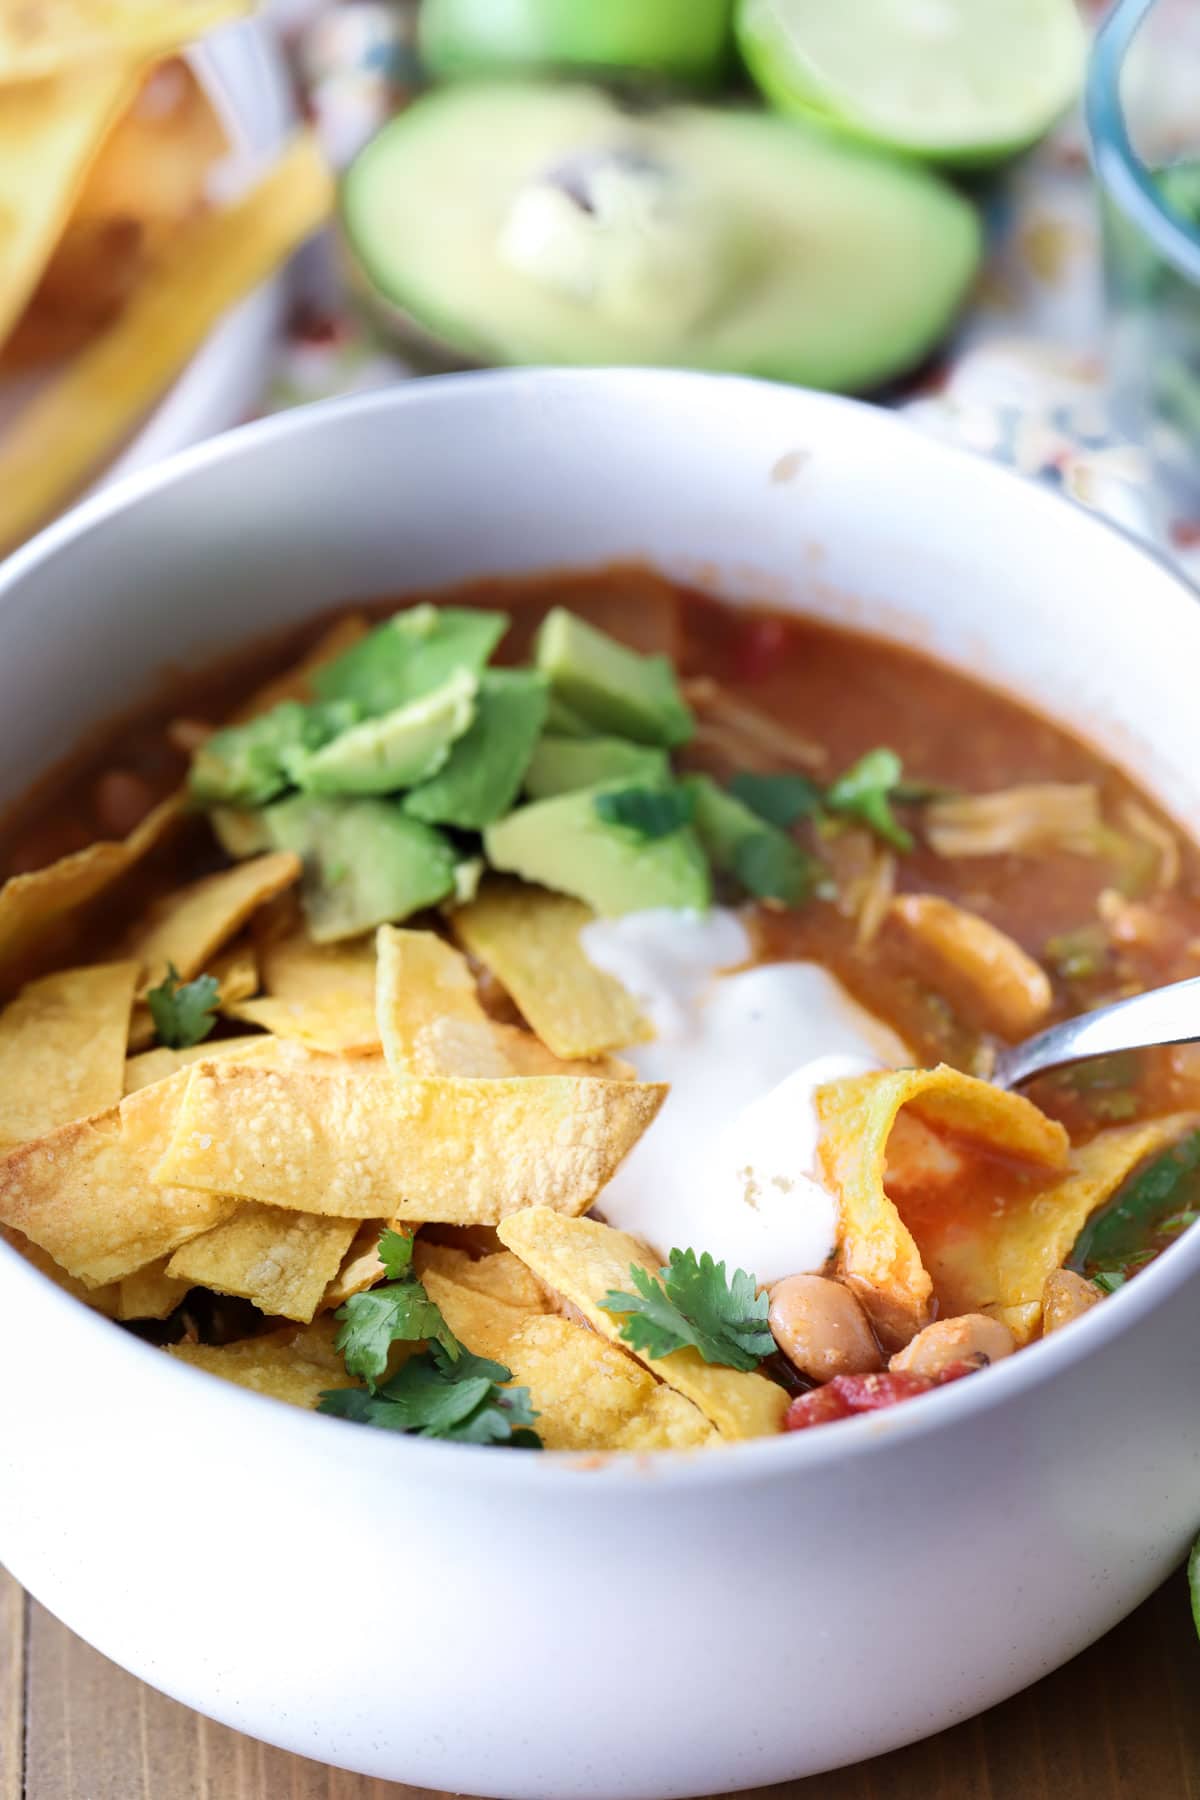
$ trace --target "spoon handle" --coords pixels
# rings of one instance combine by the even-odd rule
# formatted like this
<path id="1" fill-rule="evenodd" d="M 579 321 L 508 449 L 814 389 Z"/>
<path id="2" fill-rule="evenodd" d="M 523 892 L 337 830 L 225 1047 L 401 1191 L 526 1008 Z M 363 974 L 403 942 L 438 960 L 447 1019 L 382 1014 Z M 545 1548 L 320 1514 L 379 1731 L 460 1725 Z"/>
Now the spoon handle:
<path id="1" fill-rule="evenodd" d="M 1200 976 L 1130 997 L 1053 1026 L 1000 1054 L 991 1080 L 998 1086 L 1009 1090 L 1038 1075 L 1080 1060 L 1126 1050 L 1200 1040 Z"/>

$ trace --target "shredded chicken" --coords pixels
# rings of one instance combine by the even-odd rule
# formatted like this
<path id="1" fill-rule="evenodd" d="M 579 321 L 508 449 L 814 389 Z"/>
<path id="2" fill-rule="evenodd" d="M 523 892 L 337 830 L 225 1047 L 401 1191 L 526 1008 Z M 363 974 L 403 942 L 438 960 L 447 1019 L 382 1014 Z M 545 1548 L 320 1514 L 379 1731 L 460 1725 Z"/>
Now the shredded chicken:
<path id="1" fill-rule="evenodd" d="M 1050 980 L 1044 970 L 1009 936 L 987 920 L 938 896 L 909 894 L 894 898 L 887 915 L 905 934 L 931 979 L 964 1002 L 979 1022 L 1014 1040 L 1037 1029 L 1051 1009 L 1053 997 Z"/>
<path id="2" fill-rule="evenodd" d="M 928 803 L 921 818 L 926 841 L 939 856 L 952 857 L 1034 853 L 1051 849 L 1064 849 L 1082 854 L 1095 854 L 1101 822 L 1098 790 L 1091 784 L 1035 783 L 984 794 L 944 798 Z"/>
<path id="3" fill-rule="evenodd" d="M 1195 941 L 1191 935 L 1189 919 L 1181 916 L 1167 896 L 1147 901 L 1130 900 L 1113 888 L 1106 888 L 1097 896 L 1097 912 L 1115 949 L 1147 953 L 1163 958 L 1175 959 L 1196 954 Z"/>
<path id="4" fill-rule="evenodd" d="M 710 750 L 743 769 L 759 772 L 785 771 L 790 769 L 819 770 L 828 762 L 826 750 L 727 692 L 716 680 L 699 676 L 683 683 L 684 696 L 697 715 L 697 729 L 693 742 L 698 748 Z"/>
<path id="5" fill-rule="evenodd" d="M 872 862 L 870 870 L 857 886 L 852 898 L 854 914 L 856 918 L 856 942 L 861 949 L 873 943 L 886 919 L 889 907 L 894 896 L 897 864 L 894 853 L 882 845 L 876 844 L 872 846 Z"/>
<path id="6" fill-rule="evenodd" d="M 1149 846 L 1156 853 L 1157 869 L 1155 885 L 1160 889 L 1169 889 L 1177 884 L 1181 870 L 1181 859 L 1178 841 L 1173 833 L 1135 800 L 1128 798 L 1123 801 L 1120 810 L 1121 823 L 1133 835 Z"/>

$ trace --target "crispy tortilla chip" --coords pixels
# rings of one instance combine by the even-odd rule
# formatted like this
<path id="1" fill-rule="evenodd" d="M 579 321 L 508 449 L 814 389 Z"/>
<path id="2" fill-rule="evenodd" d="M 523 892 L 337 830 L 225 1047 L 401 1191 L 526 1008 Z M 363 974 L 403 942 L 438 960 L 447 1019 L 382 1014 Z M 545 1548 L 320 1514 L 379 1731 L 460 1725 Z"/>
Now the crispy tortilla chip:
<path id="1" fill-rule="evenodd" d="M 293 700 L 306 703 L 314 699 L 313 676 L 360 641 L 370 629 L 370 622 L 362 614 L 352 614 L 339 620 L 322 634 L 314 646 L 299 663 L 259 688 L 230 718 L 229 723 L 241 723 L 271 710 L 286 701 Z"/>
<path id="2" fill-rule="evenodd" d="M 299 879 L 300 859 L 290 852 L 277 852 L 243 863 L 179 889 L 161 902 L 133 935 L 130 950 L 143 966 L 142 995 L 164 980 L 170 963 L 185 982 L 204 971 L 217 950 L 243 926 L 254 911 Z"/>
<path id="3" fill-rule="evenodd" d="M 0 1149 L 46 1135 L 59 1126 L 115 1105 L 121 1099 L 127 1034 L 138 964 L 128 961 L 62 971 L 28 984 L 0 1016 Z"/>
<path id="4" fill-rule="evenodd" d="M 492 1020 L 481 1005 L 473 975 L 464 956 L 431 931 L 381 926 L 378 935 L 377 1013 L 379 1034 L 391 1069 L 403 1075 L 497 1078 L 513 1075 L 579 1074 L 631 1079 L 635 1071 L 611 1057 L 568 1060 L 557 1057 L 530 1032 Z"/>
<path id="5" fill-rule="evenodd" d="M 255 1033 L 212 1042 L 207 1041 L 181 1050 L 162 1047 L 129 1057 L 125 1062 L 124 1093 L 129 1094 L 166 1079 L 199 1061 L 217 1060 L 232 1057 L 240 1060 L 273 1062 L 279 1060 L 279 1046 L 270 1038 Z"/>
<path id="6" fill-rule="evenodd" d="M 105 134 L 132 97 L 137 85 L 136 71 L 122 63 L 102 63 L 17 88 L 5 88 L 0 103 L 0 342 L 5 341 L 39 280 Z M 0 66 L 12 9 L 0 7 Z"/>
<path id="7" fill-rule="evenodd" d="M 493 1296 L 447 1278 L 429 1267 L 423 1278 L 426 1292 L 439 1308 L 455 1337 L 473 1353 L 506 1364 L 508 1347 L 521 1324 L 536 1313 L 509 1304 Z"/>
<path id="8" fill-rule="evenodd" d="M 129 65 L 162 56 L 197 39 L 214 28 L 250 10 L 250 0 L 25 0 L 0 8 L 0 83 L 25 82 L 76 65 L 93 67 L 109 58 Z"/>
<path id="9" fill-rule="evenodd" d="M 579 944 L 580 930 L 595 916 L 577 900 L 512 881 L 488 880 L 475 901 L 451 914 L 450 925 L 462 945 L 487 967 L 511 997 L 539 1038 L 560 1058 L 593 1057 L 648 1039 L 654 1034 L 631 996 L 614 978 L 592 965 Z"/>
<path id="10" fill-rule="evenodd" d="M 603 1310 L 599 1303 L 610 1290 L 630 1291 L 630 1266 L 637 1265 L 657 1276 L 659 1263 L 637 1239 L 590 1219 L 562 1217 L 543 1207 L 534 1207 L 509 1217 L 499 1225 L 500 1237 L 546 1286 L 576 1309 L 604 1337 L 619 1344 L 621 1321 Z M 785 1391 L 762 1375 L 707 1364 L 690 1346 L 657 1360 L 631 1351 L 653 1374 L 694 1404 L 723 1438 L 736 1439 L 773 1434 L 779 1430 L 789 1401 Z"/>
<path id="11" fill-rule="evenodd" d="M 541 1284 L 519 1258 L 504 1250 L 474 1258 L 466 1251 L 418 1237 L 414 1255 L 415 1271 L 422 1280 L 429 1271 L 526 1312 L 546 1312 L 552 1309 L 551 1302 Z"/>
<path id="12" fill-rule="evenodd" d="M 900 1109 L 912 1105 L 924 1122 L 989 1151 L 1045 1171 L 1064 1169 L 1070 1147 L 1065 1131 L 1026 1100 L 943 1065 L 931 1070 L 889 1071 L 832 1083 L 818 1090 L 817 1105 L 822 1127 L 821 1160 L 841 1207 L 839 1271 L 866 1306 L 886 1347 L 898 1349 L 929 1322 L 934 1283 L 912 1236 L 884 1187 L 887 1143 Z M 976 1305 L 952 1310 L 980 1310 Z"/>
<path id="13" fill-rule="evenodd" d="M 175 794 L 153 809 L 125 840 L 96 843 L 39 870 L 13 877 L 0 888 L 0 976 L 21 961 L 67 917 L 79 910 L 117 880 L 158 845 L 179 820 L 183 803 Z"/>
<path id="14" fill-rule="evenodd" d="M 390 1229 L 404 1235 L 411 1235 L 417 1229 L 415 1225 L 385 1220 L 367 1220 L 360 1225 L 345 1255 L 340 1269 L 327 1288 L 318 1310 L 324 1311 L 336 1309 L 351 1297 L 372 1287 L 385 1278 L 386 1271 L 378 1253 L 379 1241 L 384 1231 Z"/>
<path id="15" fill-rule="evenodd" d="M 312 1320 L 332 1279 L 336 1276 L 358 1228 L 354 1221 L 285 1213 L 277 1208 L 245 1203 L 225 1222 L 176 1251 L 167 1268 L 174 1278 L 251 1300 L 262 1312 L 305 1322 Z"/>
<path id="16" fill-rule="evenodd" d="M 343 1055 L 375 1055 L 381 1050 L 375 1003 L 375 948 L 369 938 L 332 946 L 315 946 L 301 928 L 284 937 L 263 943 L 260 960 L 265 995 L 222 1008 L 231 1016 L 322 1052 Z"/>
<path id="17" fill-rule="evenodd" d="M 38 391 L 6 432 L 0 448 L 0 547 L 19 541 L 67 499 L 176 376 L 226 309 L 246 294 L 321 223 L 332 201 L 332 182 L 313 137 L 302 134 L 252 193 L 226 209 L 204 215 L 181 230 L 112 324 Z"/>
<path id="18" fill-rule="evenodd" d="M 172 1277 L 167 1273 L 168 1258 L 161 1258 L 145 1268 L 123 1278 L 118 1286 L 117 1318 L 123 1321 L 147 1319 L 160 1320 L 167 1318 L 183 1300 L 192 1284 Z"/>
<path id="19" fill-rule="evenodd" d="M 0 1225 L 0 1239 L 8 1244 L 36 1269 L 69 1295 L 109 1318 L 119 1318 L 120 1283 L 113 1283 L 92 1289 L 72 1276 L 47 1253 L 15 1229 Z"/>
<path id="20" fill-rule="evenodd" d="M 513 1385 L 526 1387 L 538 1416 L 535 1426 L 547 1450 L 648 1450 L 686 1448 L 719 1443 L 718 1435 L 699 1408 L 671 1387 L 655 1380 L 640 1364 L 597 1333 L 554 1316 L 528 1318 L 508 1341 L 503 1360 L 511 1371 Z"/>
<path id="21" fill-rule="evenodd" d="M 920 1246 L 945 1312 L 985 1311 L 1007 1323 L 1021 1345 L 1029 1342 L 1040 1330 L 1046 1279 L 1066 1261 L 1088 1217 L 1103 1205 L 1141 1162 L 1166 1148 L 1200 1123 L 1196 1115 L 1179 1115 L 1109 1130 L 1072 1151 L 1067 1171 L 1051 1184 L 1028 1189 L 990 1210 L 976 1209 L 955 1231 L 949 1224 L 937 1234 L 925 1227 Z"/>
<path id="22" fill-rule="evenodd" d="M 332 1332 L 327 1339 L 314 1336 L 312 1328 L 298 1335 L 283 1331 L 225 1346 L 179 1345 L 168 1347 L 168 1354 L 185 1363 L 253 1391 L 310 1410 L 315 1408 L 322 1392 L 362 1385 L 347 1375 L 340 1358 L 332 1351 Z"/>
<path id="23" fill-rule="evenodd" d="M 18 1229 L 89 1286 L 104 1286 L 138 1270 L 213 1227 L 234 1209 L 231 1198 L 153 1183 L 149 1173 L 162 1156 L 191 1072 L 185 1072 L 126 1097 L 119 1105 L 10 1151 L 0 1162 L 0 1220 Z"/>
<path id="24" fill-rule="evenodd" d="M 363 1063 L 329 1059 L 329 1068 L 308 1065 L 278 1070 L 229 1064 L 199 1065 L 193 1070 L 172 1143 L 156 1172 L 158 1180 L 343 1218 L 386 1217 L 461 1224 L 494 1223 L 521 1207 L 537 1203 L 565 1212 L 583 1212 L 651 1122 L 667 1093 L 661 1085 L 564 1078 L 528 1078 L 494 1081 L 442 1079 L 400 1081 Z"/>

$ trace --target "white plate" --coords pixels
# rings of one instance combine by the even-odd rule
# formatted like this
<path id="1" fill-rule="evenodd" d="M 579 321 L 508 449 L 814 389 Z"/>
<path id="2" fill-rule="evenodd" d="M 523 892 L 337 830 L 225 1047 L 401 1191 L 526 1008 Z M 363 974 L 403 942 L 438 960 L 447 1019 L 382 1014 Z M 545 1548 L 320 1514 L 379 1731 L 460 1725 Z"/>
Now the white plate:
<path id="1" fill-rule="evenodd" d="M 284 287 L 278 276 L 255 291 L 221 321 L 153 411 L 94 481 L 97 487 L 247 419 L 253 412 L 268 375 L 273 346 L 283 317 Z M 286 66 L 270 35 L 257 23 L 247 22 L 225 27 L 191 50 L 186 56 L 227 134 L 231 148 L 216 172 L 222 194 L 240 192 L 279 154 L 295 118 Z M 24 377 L 0 381 L 0 421 L 15 411 L 36 385 Z"/>

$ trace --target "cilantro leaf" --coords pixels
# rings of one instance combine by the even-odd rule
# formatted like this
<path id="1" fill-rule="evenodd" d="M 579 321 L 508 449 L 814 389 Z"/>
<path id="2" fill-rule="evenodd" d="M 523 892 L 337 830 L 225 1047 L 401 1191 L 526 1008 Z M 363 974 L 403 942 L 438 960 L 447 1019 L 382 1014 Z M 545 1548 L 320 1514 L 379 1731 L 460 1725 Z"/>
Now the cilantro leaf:
<path id="1" fill-rule="evenodd" d="M 348 1373 L 364 1378 L 373 1392 L 384 1372 L 392 1344 L 398 1341 L 414 1342 L 424 1339 L 440 1345 L 449 1360 L 454 1361 L 463 1353 L 441 1312 L 412 1273 L 412 1240 L 388 1229 L 380 1238 L 379 1257 L 392 1281 L 351 1297 L 334 1315 L 342 1323 L 334 1347 L 342 1353 Z"/>
<path id="2" fill-rule="evenodd" d="M 456 1358 L 435 1341 L 427 1352 L 411 1357 L 390 1379 L 373 1391 L 361 1389 L 333 1390 L 322 1394 L 317 1408 L 322 1412 L 374 1427 L 452 1441 L 485 1444 L 510 1443 L 519 1448 L 542 1447 L 530 1428 L 537 1417 L 525 1388 L 502 1388 L 512 1373 L 502 1365 L 474 1355 L 456 1344 Z"/>
<path id="3" fill-rule="evenodd" d="M 728 1280 L 724 1262 L 715 1263 L 711 1255 L 673 1249 L 659 1280 L 635 1264 L 629 1269 L 637 1293 L 610 1291 L 600 1303 L 604 1311 L 624 1316 L 620 1336 L 633 1348 L 658 1359 L 690 1344 L 706 1362 L 750 1372 L 776 1348 L 767 1321 L 769 1301 L 766 1293 L 758 1294 L 754 1277 L 740 1269 Z"/>
<path id="4" fill-rule="evenodd" d="M 730 783 L 730 791 L 747 807 L 765 821 L 787 831 L 802 818 L 812 816 L 821 809 L 822 794 L 819 786 L 804 775 L 786 773 L 766 774 L 743 772 L 734 776 Z"/>
<path id="5" fill-rule="evenodd" d="M 758 899 L 777 901 L 788 906 L 798 905 L 810 895 L 823 866 L 792 840 L 773 829 L 751 832 L 737 842 L 732 853 L 733 872 L 743 887 Z"/>
<path id="6" fill-rule="evenodd" d="M 694 796 L 685 788 L 628 787 L 624 789 L 598 793 L 593 802 L 596 815 L 606 823 L 625 828 L 642 841 L 647 842 L 667 837 L 691 821 L 695 805 Z"/>
<path id="7" fill-rule="evenodd" d="M 894 751 L 881 747 L 868 752 L 833 782 L 825 792 L 825 805 L 835 814 L 857 818 L 888 844 L 904 853 L 913 849 L 912 835 L 899 823 L 892 810 L 891 800 L 902 786 L 902 763 Z"/>
<path id="8" fill-rule="evenodd" d="M 172 1049 L 188 1048 L 205 1040 L 214 1028 L 216 1011 L 219 1004 L 219 982 L 212 976 L 205 973 L 184 984 L 174 964 L 169 962 L 166 976 L 160 985 L 149 990 L 146 996 L 156 1033 L 161 1044 Z"/>

